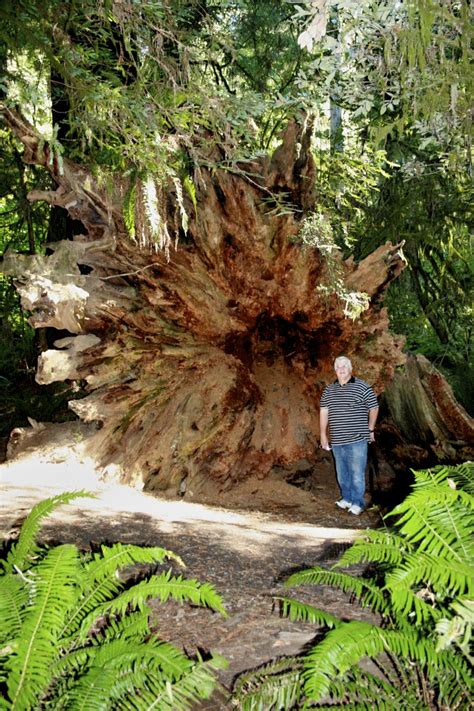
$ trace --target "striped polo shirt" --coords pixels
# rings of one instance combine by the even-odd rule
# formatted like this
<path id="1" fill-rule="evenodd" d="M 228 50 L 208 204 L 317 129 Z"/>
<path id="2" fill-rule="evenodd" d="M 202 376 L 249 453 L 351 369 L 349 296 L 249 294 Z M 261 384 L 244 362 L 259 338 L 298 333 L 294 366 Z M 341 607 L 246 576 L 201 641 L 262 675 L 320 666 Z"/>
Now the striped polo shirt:
<path id="1" fill-rule="evenodd" d="M 320 407 L 328 409 L 329 427 L 332 445 L 340 445 L 362 440 L 370 441 L 368 422 L 368 411 L 378 407 L 377 399 L 373 389 L 364 381 L 353 376 L 346 384 L 341 386 L 337 380 L 325 388 L 321 396 Z"/>

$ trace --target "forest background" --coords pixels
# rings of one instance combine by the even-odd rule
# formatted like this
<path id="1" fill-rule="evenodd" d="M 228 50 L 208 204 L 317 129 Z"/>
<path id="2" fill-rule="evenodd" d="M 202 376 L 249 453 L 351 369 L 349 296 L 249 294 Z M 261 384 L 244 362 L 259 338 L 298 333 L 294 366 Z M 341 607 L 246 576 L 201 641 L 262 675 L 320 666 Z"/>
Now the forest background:
<path id="1" fill-rule="evenodd" d="M 402 242 L 407 268 L 392 284 L 385 299 L 393 332 L 406 336 L 406 349 L 423 354 L 446 375 L 459 401 L 472 414 L 474 407 L 472 351 L 472 68 L 472 38 L 469 3 L 464 0 L 415 0 L 378 2 L 354 0 L 203 0 L 40 2 L 2 2 L 0 13 L 1 97 L 6 106 L 19 108 L 41 133 L 59 173 L 65 157 L 88 167 L 102 186 L 118 175 L 143 187 L 143 223 L 137 224 L 134 214 L 136 195 L 130 190 L 124 201 L 124 216 L 132 242 L 172 251 L 186 241 L 186 212 L 182 211 L 180 228 L 171 236 L 159 216 L 159 191 L 172 183 L 177 193 L 193 201 L 200 168 L 209 160 L 202 149 L 211 140 L 225 142 L 226 152 L 215 164 L 231 172 L 240 162 L 274 151 L 290 118 L 310 115 L 313 122 L 313 154 L 317 169 L 317 209 L 309 242 L 361 260 L 381 244 Z M 66 402 L 81 395 L 80 383 L 37 385 L 34 379 L 37 357 L 55 338 L 47 329 L 31 329 L 10 276 L 0 275 L 1 350 L 0 354 L 1 436 L 30 416 L 42 421 L 68 417 Z M 44 254 L 51 242 L 73 236 L 78 227 L 63 208 L 27 200 L 29 190 L 55 186 L 49 170 L 22 162 L 22 147 L 9 130 L 1 128 L 0 167 L 0 250 Z"/>

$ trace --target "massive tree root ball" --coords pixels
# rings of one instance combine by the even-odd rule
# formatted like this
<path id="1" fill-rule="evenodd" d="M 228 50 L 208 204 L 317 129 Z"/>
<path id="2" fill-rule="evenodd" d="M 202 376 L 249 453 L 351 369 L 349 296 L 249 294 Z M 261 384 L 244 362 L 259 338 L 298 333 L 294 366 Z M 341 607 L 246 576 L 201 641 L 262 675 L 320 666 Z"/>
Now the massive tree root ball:
<path id="1" fill-rule="evenodd" d="M 316 209 L 318 180 L 310 149 L 310 129 L 290 122 L 274 155 L 227 168 L 201 168 L 194 200 L 182 198 L 189 220 L 187 232 L 168 251 L 132 241 L 123 220 L 123 191 L 108 192 L 100 188 L 86 169 L 66 160 L 60 173 L 48 159 L 33 128 L 16 113 L 3 108 L 3 119 L 24 145 L 24 161 L 42 165 L 51 172 L 58 187 L 53 192 L 32 192 L 28 198 L 63 206 L 84 228 L 73 240 L 54 243 L 46 256 L 7 254 L 2 270 L 15 276 L 24 308 L 29 311 L 32 326 L 64 329 L 69 333 L 39 357 L 37 380 L 42 383 L 64 380 L 83 380 L 88 396 L 69 404 L 82 420 L 99 424 L 91 446 L 101 464 L 119 463 L 125 481 L 143 480 L 145 490 L 214 501 L 250 476 L 264 481 L 276 466 L 291 470 L 317 461 L 319 395 L 332 375 L 333 357 L 342 353 L 352 358 L 356 372 L 381 393 L 405 358 L 402 338 L 390 334 L 383 302 L 384 291 L 405 265 L 398 246 L 387 243 L 359 264 L 297 242 L 303 218 Z M 347 292 L 368 294 L 368 308 L 352 320 L 333 280 L 334 264 Z M 171 234 L 179 221 L 180 201 L 171 186 L 165 201 L 165 218 Z"/>

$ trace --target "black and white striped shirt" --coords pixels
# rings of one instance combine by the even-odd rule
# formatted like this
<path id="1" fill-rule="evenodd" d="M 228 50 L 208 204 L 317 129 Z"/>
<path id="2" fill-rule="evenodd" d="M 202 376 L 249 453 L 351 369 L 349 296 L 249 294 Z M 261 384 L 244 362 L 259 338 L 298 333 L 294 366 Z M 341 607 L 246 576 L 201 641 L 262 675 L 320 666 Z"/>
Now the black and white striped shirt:
<path id="1" fill-rule="evenodd" d="M 368 410 L 378 408 L 377 398 L 373 390 L 365 381 L 352 376 L 346 384 L 340 385 L 337 380 L 325 388 L 321 396 L 320 407 L 328 409 L 329 427 L 332 445 L 348 444 L 360 440 L 370 441 L 368 422 Z"/>

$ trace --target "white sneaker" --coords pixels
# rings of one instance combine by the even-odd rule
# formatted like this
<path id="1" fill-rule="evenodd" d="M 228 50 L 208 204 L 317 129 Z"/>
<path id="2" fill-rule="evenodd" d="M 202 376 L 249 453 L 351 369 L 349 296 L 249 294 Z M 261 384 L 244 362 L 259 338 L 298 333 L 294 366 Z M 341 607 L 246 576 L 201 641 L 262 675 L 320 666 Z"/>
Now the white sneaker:
<path id="1" fill-rule="evenodd" d="M 341 500 L 335 502 L 338 507 L 342 509 L 350 509 L 352 506 L 351 502 L 346 501 L 345 499 L 341 499 Z"/>
<path id="2" fill-rule="evenodd" d="M 349 512 L 355 515 L 360 515 L 363 511 L 364 509 L 358 505 L 354 504 L 352 504 L 348 510 L 349 510 Z"/>

